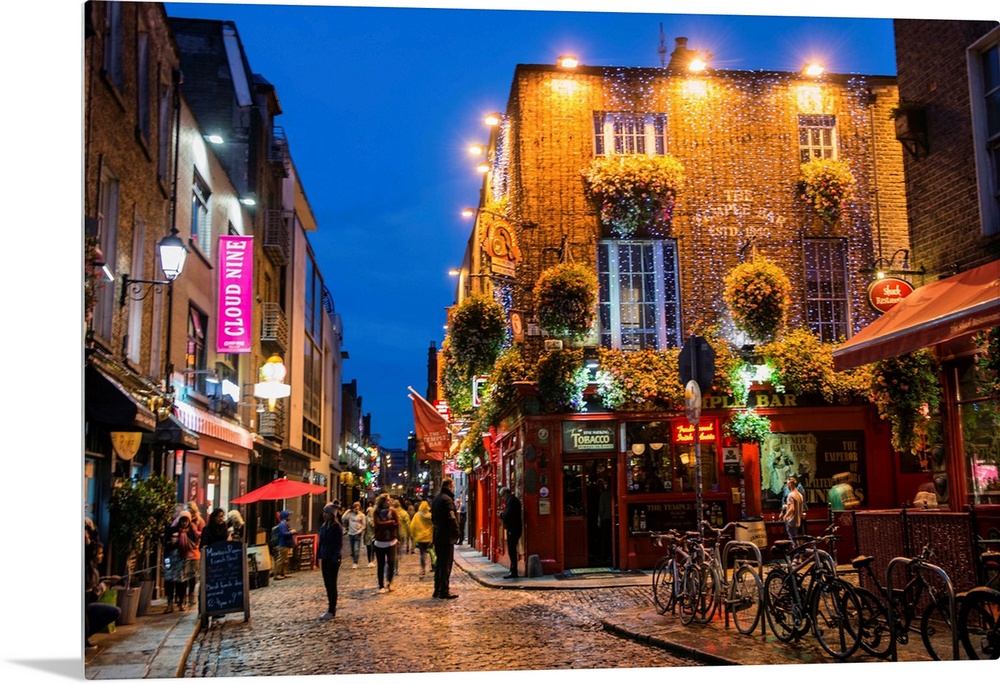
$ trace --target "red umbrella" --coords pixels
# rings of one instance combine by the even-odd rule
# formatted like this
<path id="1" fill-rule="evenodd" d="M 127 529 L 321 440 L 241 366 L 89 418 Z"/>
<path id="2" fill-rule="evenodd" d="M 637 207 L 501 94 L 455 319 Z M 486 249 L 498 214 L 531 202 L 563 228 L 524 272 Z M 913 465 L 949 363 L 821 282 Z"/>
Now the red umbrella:
<path id="1" fill-rule="evenodd" d="M 320 494 L 328 492 L 324 485 L 316 485 L 305 482 L 291 481 L 284 477 L 275 480 L 265 485 L 232 500 L 233 504 L 245 504 L 265 500 L 278 500 L 295 497 L 307 494 Z"/>

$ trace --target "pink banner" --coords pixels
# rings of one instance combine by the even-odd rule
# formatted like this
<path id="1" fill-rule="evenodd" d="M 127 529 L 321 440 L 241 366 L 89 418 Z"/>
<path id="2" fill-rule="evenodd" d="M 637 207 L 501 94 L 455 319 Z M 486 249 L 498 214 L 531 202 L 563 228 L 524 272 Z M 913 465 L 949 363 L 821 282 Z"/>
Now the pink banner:
<path id="1" fill-rule="evenodd" d="M 217 353 L 251 353 L 253 247 L 252 236 L 227 235 L 219 237 L 219 254 L 218 265 L 219 279 Z"/>

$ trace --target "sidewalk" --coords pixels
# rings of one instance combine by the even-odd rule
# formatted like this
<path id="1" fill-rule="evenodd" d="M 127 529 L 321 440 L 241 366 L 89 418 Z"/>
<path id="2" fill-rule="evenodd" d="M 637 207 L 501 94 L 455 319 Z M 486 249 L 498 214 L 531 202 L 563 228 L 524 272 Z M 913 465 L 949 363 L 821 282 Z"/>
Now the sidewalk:
<path id="1" fill-rule="evenodd" d="M 607 631 L 713 665 L 756 665 L 834 663 L 809 634 L 798 643 L 784 644 L 760 627 L 753 636 L 741 635 L 731 624 L 728 629 L 719 616 L 709 624 L 682 626 L 675 615 L 659 615 L 651 604 L 649 608 L 629 611 L 604 618 L 601 623 Z M 90 679 L 178 678 L 200 626 L 196 609 L 164 614 L 165 601 L 152 601 L 149 612 L 130 625 L 118 626 L 112 634 L 96 634 L 91 640 L 97 646 L 84 654 L 85 676 Z M 573 590 L 618 587 L 650 587 L 650 574 L 605 573 L 585 574 L 577 578 L 562 579 L 552 575 L 503 579 L 509 568 L 492 562 L 478 551 L 467 546 L 458 546 L 455 555 L 456 566 L 484 586 L 502 590 Z M 929 660 L 919 637 L 899 647 L 898 661 L 908 662 Z M 860 651 L 848 661 L 854 663 L 879 662 Z"/>

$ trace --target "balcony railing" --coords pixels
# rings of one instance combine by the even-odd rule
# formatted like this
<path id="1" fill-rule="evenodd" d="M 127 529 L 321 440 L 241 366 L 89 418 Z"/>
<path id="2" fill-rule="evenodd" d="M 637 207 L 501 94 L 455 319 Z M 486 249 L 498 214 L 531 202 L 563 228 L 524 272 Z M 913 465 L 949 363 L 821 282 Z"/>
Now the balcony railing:
<path id="1" fill-rule="evenodd" d="M 271 142 L 268 148 L 268 153 L 267 157 L 268 161 L 278 168 L 284 177 L 288 177 L 290 170 L 290 157 L 287 139 L 283 127 L 279 126 L 272 126 Z"/>
<path id="2" fill-rule="evenodd" d="M 290 211 L 275 209 L 270 209 L 265 212 L 265 221 L 263 241 L 264 252 L 276 266 L 284 266 L 288 264 L 290 252 L 291 226 L 294 214 Z"/>
<path id="3" fill-rule="evenodd" d="M 283 440 L 284 436 L 284 405 L 279 401 L 276 405 L 274 411 L 265 410 L 257 414 L 259 423 L 257 432 L 262 437 L 279 440 Z"/>
<path id="4" fill-rule="evenodd" d="M 266 354 L 277 353 L 282 353 L 287 350 L 288 332 L 287 319 L 280 305 L 275 302 L 263 302 L 262 307 L 262 316 L 261 339 L 262 346 Z"/>

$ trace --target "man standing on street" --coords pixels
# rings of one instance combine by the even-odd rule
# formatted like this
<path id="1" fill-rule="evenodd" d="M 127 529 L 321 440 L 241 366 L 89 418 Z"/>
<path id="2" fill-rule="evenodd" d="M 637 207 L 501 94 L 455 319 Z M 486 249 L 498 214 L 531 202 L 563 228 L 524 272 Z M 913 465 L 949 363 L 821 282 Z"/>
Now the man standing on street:
<path id="1" fill-rule="evenodd" d="M 434 598 L 445 599 L 453 599 L 459 596 L 450 592 L 450 577 L 454 556 L 454 546 L 459 536 L 459 528 L 457 511 L 454 499 L 454 484 L 452 479 L 447 477 L 442 480 L 440 493 L 435 497 L 431 505 L 431 514 L 433 530 L 433 544 L 437 558 L 434 579 Z"/>
<path id="2" fill-rule="evenodd" d="M 522 531 L 522 517 L 520 500 L 506 487 L 500 489 L 501 502 L 503 509 L 499 514 L 502 521 L 506 534 L 508 556 L 510 560 L 510 572 L 504 578 L 518 578 L 518 544 Z"/>

